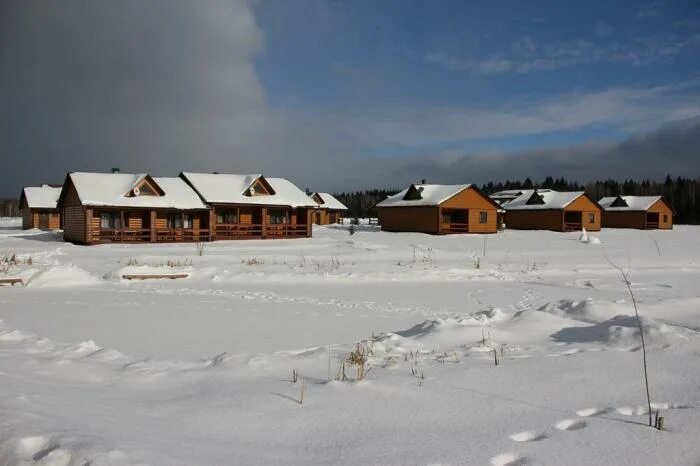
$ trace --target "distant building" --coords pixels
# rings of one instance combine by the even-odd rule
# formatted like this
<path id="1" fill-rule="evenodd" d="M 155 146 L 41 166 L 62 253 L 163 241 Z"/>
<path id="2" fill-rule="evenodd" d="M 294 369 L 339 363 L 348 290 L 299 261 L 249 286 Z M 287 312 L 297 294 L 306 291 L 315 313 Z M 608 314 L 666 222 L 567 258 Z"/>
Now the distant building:
<path id="1" fill-rule="evenodd" d="M 61 191 L 61 187 L 44 184 L 39 187 L 27 187 L 23 188 L 20 198 L 20 207 L 22 214 L 22 225 L 23 229 L 31 229 L 35 228 L 43 230 L 56 230 L 61 228 L 61 218 L 60 211 L 57 206 L 57 202 Z"/>
<path id="2" fill-rule="evenodd" d="M 508 229 L 567 231 L 581 230 L 583 227 L 590 231 L 599 231 L 601 227 L 602 208 L 584 192 L 560 192 L 548 189 L 525 189 L 503 191 L 494 194 L 490 197 L 500 205 L 504 212 L 504 221 Z"/>
<path id="3" fill-rule="evenodd" d="M 603 219 L 603 226 L 611 228 L 661 229 L 673 229 L 673 209 L 662 196 L 618 196 L 602 198 L 599 203 L 604 210 Z"/>
<path id="4" fill-rule="evenodd" d="M 317 205 L 312 214 L 312 220 L 314 224 L 323 225 L 338 223 L 342 223 L 343 217 L 348 208 L 332 195 L 328 193 L 321 193 L 317 192 L 310 195 L 311 198 Z"/>
<path id="5" fill-rule="evenodd" d="M 497 233 L 497 211 L 499 206 L 474 185 L 469 184 L 455 185 L 413 184 L 405 190 L 380 202 L 376 205 L 382 230 L 396 232 L 418 232 L 434 234 L 471 233 Z"/>

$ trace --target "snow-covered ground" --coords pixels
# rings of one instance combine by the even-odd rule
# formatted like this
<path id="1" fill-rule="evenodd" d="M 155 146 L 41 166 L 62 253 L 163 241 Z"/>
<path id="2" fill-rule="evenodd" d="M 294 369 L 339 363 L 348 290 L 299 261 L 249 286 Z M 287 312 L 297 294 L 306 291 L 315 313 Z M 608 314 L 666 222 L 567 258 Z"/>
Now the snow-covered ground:
<path id="1" fill-rule="evenodd" d="M 0 259 L 14 255 L 17 263 L 0 276 L 23 278 L 26 286 L 0 287 L 0 465 L 70 465 L 393 464 L 698 465 L 700 457 L 700 228 L 679 226 L 672 231 L 602 230 L 581 243 L 578 233 L 509 231 L 489 236 L 435 236 L 384 233 L 371 226 L 359 226 L 354 236 L 341 226 L 316 227 L 311 239 L 209 243 L 200 257 L 194 245 L 109 245 L 82 247 L 61 242 L 59 233 L 22 232 L 19 220 L 0 219 Z M 648 428 L 639 337 L 627 288 L 606 257 L 628 270 L 647 334 L 651 395 L 666 423 L 664 433 Z M 342 362 L 359 341 L 370 351 L 366 380 L 355 382 L 356 369 L 345 363 L 346 382 L 335 380 Z M 126 281 L 123 273 L 188 273 L 187 279 Z M 501 364 L 494 366 L 494 348 Z"/>

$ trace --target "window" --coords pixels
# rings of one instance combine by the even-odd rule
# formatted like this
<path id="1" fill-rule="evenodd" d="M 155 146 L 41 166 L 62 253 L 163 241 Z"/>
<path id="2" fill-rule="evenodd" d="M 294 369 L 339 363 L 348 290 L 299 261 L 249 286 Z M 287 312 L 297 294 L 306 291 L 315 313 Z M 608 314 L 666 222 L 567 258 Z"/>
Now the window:
<path id="1" fill-rule="evenodd" d="M 589 213 L 588 218 L 588 223 L 591 224 L 595 223 L 595 214 L 593 213 Z"/>
<path id="2" fill-rule="evenodd" d="M 668 215 L 664 214 L 663 218 L 663 222 L 666 223 L 668 223 Z"/>
<path id="3" fill-rule="evenodd" d="M 288 219 L 285 211 L 281 210 L 270 210 L 268 214 L 269 214 L 269 224 L 284 224 L 288 223 Z"/>
<path id="4" fill-rule="evenodd" d="M 442 216 L 442 223 L 445 224 L 453 223 L 453 217 L 452 213 L 443 213 Z"/>
<path id="5" fill-rule="evenodd" d="M 116 212 L 102 212 L 100 215 L 100 227 L 103 229 L 117 229 L 121 228 L 121 217 L 120 213 Z"/>
<path id="6" fill-rule="evenodd" d="M 167 228 L 170 229 L 182 228 L 182 217 L 180 214 L 174 213 L 169 213 L 167 216 Z"/>
<path id="7" fill-rule="evenodd" d="M 184 228 L 189 229 L 193 228 L 193 219 L 191 214 L 185 214 L 184 217 L 184 222 L 183 224 Z"/>
<path id="8" fill-rule="evenodd" d="M 486 224 L 488 221 L 488 212 L 481 211 L 479 215 L 479 223 L 482 224 Z"/>

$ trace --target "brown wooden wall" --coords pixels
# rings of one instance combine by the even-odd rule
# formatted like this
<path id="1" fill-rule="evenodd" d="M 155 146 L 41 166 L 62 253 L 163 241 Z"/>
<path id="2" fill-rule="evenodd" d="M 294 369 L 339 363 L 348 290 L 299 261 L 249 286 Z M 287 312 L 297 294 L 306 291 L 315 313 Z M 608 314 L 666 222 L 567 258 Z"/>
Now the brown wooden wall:
<path id="1" fill-rule="evenodd" d="M 320 225 L 325 225 L 338 223 L 343 217 L 343 211 L 328 209 L 314 209 L 312 212 L 312 223 Z"/>
<path id="2" fill-rule="evenodd" d="M 83 207 L 75 189 L 69 181 L 62 203 L 63 226 L 64 232 L 64 240 L 77 243 L 86 243 L 88 239 L 86 235 L 87 230 L 86 223 L 86 209 Z"/>
<path id="3" fill-rule="evenodd" d="M 536 210 L 534 209 L 531 210 L 507 210 L 505 214 L 505 220 L 506 228 L 510 229 L 525 230 L 542 230 L 563 231 L 563 210 L 545 209 Z"/>
<path id="4" fill-rule="evenodd" d="M 393 232 L 414 232 L 438 234 L 439 212 L 438 206 L 418 206 L 416 207 L 379 207 L 379 217 L 382 230 Z"/>
<path id="5" fill-rule="evenodd" d="M 646 220 L 646 212 L 640 211 L 605 211 L 603 214 L 603 226 L 607 228 L 627 228 L 644 229 Z"/>
<path id="6" fill-rule="evenodd" d="M 564 210 L 566 212 L 578 211 L 582 212 L 582 225 L 588 231 L 598 231 L 601 229 L 602 219 L 602 211 L 598 205 L 585 195 L 581 195 L 581 196 L 568 205 Z M 594 220 L 589 222 L 589 214 L 593 214 Z"/>

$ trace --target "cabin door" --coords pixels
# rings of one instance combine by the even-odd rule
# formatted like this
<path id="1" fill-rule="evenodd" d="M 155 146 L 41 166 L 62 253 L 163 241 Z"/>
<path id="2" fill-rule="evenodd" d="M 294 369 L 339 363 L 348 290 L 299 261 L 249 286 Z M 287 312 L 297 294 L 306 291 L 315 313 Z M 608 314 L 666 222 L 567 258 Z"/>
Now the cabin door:
<path id="1" fill-rule="evenodd" d="M 49 228 L 49 213 L 44 212 L 40 212 L 38 216 L 39 216 L 39 223 L 38 228 L 44 230 L 48 230 Z"/>

